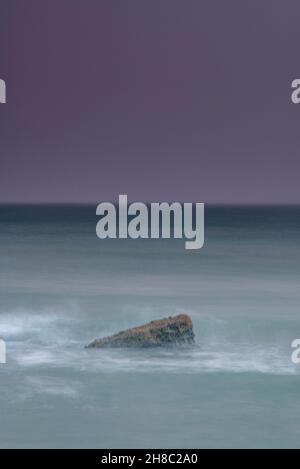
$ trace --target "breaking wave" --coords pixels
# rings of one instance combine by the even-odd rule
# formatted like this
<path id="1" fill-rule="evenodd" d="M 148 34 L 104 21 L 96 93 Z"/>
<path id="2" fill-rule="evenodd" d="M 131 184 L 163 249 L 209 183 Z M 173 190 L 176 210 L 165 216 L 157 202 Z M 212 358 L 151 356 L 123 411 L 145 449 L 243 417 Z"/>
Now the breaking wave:
<path id="1" fill-rule="evenodd" d="M 221 320 L 193 315 L 198 343 L 193 347 L 174 349 L 129 350 L 122 349 L 85 350 L 84 345 L 95 336 L 95 330 L 99 329 L 99 319 L 82 317 L 77 311 L 73 314 L 49 310 L 39 314 L 26 311 L 20 311 L 0 314 L 0 336 L 7 341 L 8 359 L 8 367 L 12 369 L 24 368 L 33 369 L 37 368 L 42 369 L 64 368 L 89 373 L 101 372 L 110 373 L 130 372 L 145 373 L 149 372 L 170 373 L 216 373 L 220 372 L 280 374 L 298 374 L 298 368 L 292 364 L 290 342 L 286 337 L 274 344 L 268 337 L 253 338 L 251 327 L 245 323 L 238 325 L 239 329 L 232 336 L 235 326 L 234 320 Z M 99 334 L 105 335 L 108 329 L 102 328 Z"/>

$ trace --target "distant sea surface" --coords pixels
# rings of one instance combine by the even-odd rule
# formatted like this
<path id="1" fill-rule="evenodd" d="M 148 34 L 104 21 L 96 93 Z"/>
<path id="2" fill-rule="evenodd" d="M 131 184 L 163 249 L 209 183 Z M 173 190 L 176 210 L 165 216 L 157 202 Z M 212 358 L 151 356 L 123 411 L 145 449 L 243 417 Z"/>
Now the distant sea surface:
<path id="1" fill-rule="evenodd" d="M 183 240 L 98 240 L 96 232 L 96 206 L 26 206 L 2 205 L 0 209 L 0 337 L 7 343 L 7 365 L 0 365 L 0 448 L 39 448 L 138 448 L 245 448 L 300 447 L 300 366 L 291 362 L 291 342 L 300 336 L 300 207 L 206 207 L 205 247 L 199 251 L 185 251 Z M 85 350 L 84 346 L 95 338 L 181 312 L 188 313 L 193 319 L 197 343 L 194 348 L 141 350 Z"/>

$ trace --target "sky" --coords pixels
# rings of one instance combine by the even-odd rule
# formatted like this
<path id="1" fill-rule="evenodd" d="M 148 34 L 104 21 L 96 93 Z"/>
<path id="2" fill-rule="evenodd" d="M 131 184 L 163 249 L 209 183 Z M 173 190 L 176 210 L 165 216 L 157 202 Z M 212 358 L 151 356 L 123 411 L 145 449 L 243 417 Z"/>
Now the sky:
<path id="1" fill-rule="evenodd" d="M 129 199 L 143 201 L 177 201 L 215 203 L 300 203 L 299 177 L 300 173 L 300 106 L 291 103 L 291 82 L 300 76 L 300 0 L 158 0 L 0 0 L 0 77 L 7 82 L 7 104 L 0 104 L 0 202 L 93 202 L 116 200 L 119 194 L 128 194 Z"/>

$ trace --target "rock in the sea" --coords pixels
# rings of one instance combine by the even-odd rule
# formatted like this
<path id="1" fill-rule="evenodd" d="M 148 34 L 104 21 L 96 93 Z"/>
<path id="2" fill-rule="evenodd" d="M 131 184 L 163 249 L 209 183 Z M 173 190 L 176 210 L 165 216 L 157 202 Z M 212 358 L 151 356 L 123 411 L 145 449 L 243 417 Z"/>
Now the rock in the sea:
<path id="1" fill-rule="evenodd" d="M 163 346 L 171 345 L 192 344 L 194 343 L 194 339 L 193 324 L 191 318 L 185 314 L 176 316 L 154 321 L 142 326 L 126 330 L 114 335 L 100 339 L 97 339 L 88 345 L 87 348 L 99 348 L 122 347 L 136 347 L 141 348 Z"/>

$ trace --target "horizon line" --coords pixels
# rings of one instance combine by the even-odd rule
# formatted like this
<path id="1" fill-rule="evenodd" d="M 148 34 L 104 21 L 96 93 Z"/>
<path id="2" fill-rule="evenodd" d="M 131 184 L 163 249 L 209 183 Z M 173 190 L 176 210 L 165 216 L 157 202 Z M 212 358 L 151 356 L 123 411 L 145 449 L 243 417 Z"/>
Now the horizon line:
<path id="1" fill-rule="evenodd" d="M 300 202 L 199 202 L 191 201 L 185 202 L 187 201 L 167 201 L 161 202 L 155 201 L 143 201 L 144 204 L 149 205 L 152 203 L 170 203 L 178 202 L 182 204 L 186 203 L 190 203 L 194 204 L 199 203 L 204 203 L 204 205 L 212 207 L 300 207 Z M 110 202 L 118 205 L 118 200 L 113 200 L 109 201 L 105 200 L 98 202 L 81 202 L 75 201 L 69 202 L 65 201 L 57 202 L 24 202 L 12 201 L 0 202 L 0 206 L 96 206 L 103 202 Z M 134 203 L 138 201 L 134 199 L 132 200 L 128 200 L 128 204 Z"/>

